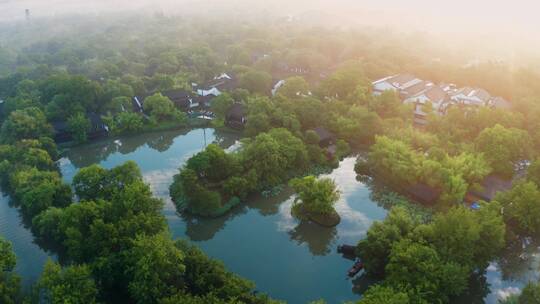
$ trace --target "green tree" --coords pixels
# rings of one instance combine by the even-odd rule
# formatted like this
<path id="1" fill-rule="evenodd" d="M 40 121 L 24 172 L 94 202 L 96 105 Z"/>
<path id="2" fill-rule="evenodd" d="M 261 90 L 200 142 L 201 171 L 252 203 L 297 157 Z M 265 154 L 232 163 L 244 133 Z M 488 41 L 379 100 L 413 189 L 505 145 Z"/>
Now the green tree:
<path id="1" fill-rule="evenodd" d="M 303 77 L 299 76 L 290 77 L 285 79 L 285 83 L 278 89 L 276 93 L 284 96 L 288 98 L 296 98 L 302 95 L 307 95 L 309 91 L 309 85 Z"/>
<path id="2" fill-rule="evenodd" d="M 169 98 L 164 96 L 159 93 L 157 93 L 148 97 L 144 100 L 144 110 L 148 113 L 158 121 L 162 121 L 172 117 L 175 112 L 177 111 L 172 102 Z"/>
<path id="3" fill-rule="evenodd" d="M 536 159 L 536 160 L 532 162 L 527 171 L 527 178 L 528 180 L 533 182 L 538 186 L 540 187 L 540 159 Z"/>
<path id="4" fill-rule="evenodd" d="M 96 82 L 90 80 L 84 76 L 75 76 L 67 74 L 58 74 L 45 79 L 40 85 L 41 99 L 41 103 L 46 105 L 46 109 L 47 117 L 54 119 L 62 119 L 79 112 L 96 112 L 102 106 L 103 98 L 103 91 L 100 85 Z"/>
<path id="5" fill-rule="evenodd" d="M 530 152 L 530 146 L 531 140 L 526 131 L 514 128 L 506 128 L 498 124 L 493 127 L 486 129 L 479 134 L 475 141 L 475 144 L 478 151 L 483 153 L 486 159 L 495 172 L 509 176 L 512 176 L 514 172 L 514 165 L 516 162 L 527 158 Z"/>
<path id="6" fill-rule="evenodd" d="M 413 218 L 406 209 L 399 207 L 394 207 L 383 222 L 375 222 L 368 231 L 366 238 L 360 241 L 357 246 L 357 252 L 359 256 L 364 262 L 366 271 L 371 275 L 377 277 L 383 277 L 385 272 L 385 268 L 388 263 L 391 251 L 394 244 L 404 238 L 418 225 L 418 221 Z"/>
<path id="7" fill-rule="evenodd" d="M 381 125 L 381 120 L 376 113 L 368 111 L 367 108 L 360 106 L 351 106 L 348 110 L 346 115 L 336 115 L 335 113 L 330 121 L 330 129 L 335 132 L 337 136 L 344 139 L 352 144 L 367 143 L 371 143 L 374 139 L 376 134 L 380 133 Z"/>
<path id="8" fill-rule="evenodd" d="M 34 107 L 24 109 L 12 112 L 2 125 L 0 132 L 0 142 L 7 143 L 13 143 L 22 139 L 38 139 L 42 137 L 47 137 L 52 135 L 52 127 L 48 124 L 45 116 L 42 111 Z"/>
<path id="9" fill-rule="evenodd" d="M 49 171 L 40 171 L 33 167 L 32 169 L 20 171 L 14 174 L 11 183 L 14 190 L 14 195 L 21 207 L 23 213 L 31 218 L 50 207 L 65 207 L 72 203 L 72 193 L 69 185 L 64 184 L 57 172 Z"/>
<path id="10" fill-rule="evenodd" d="M 98 290 L 90 271 L 89 267 L 85 265 L 77 266 L 70 266 L 62 269 L 60 265 L 49 260 L 44 267 L 43 273 L 37 284 L 38 296 L 41 303 L 53 304 L 68 303 L 90 303 L 88 304 L 97 303 Z"/>
<path id="11" fill-rule="evenodd" d="M 388 90 L 379 95 L 373 96 L 369 102 L 368 108 L 372 111 L 377 112 L 378 115 L 384 118 L 399 116 L 400 114 L 399 110 L 402 104 L 401 100 L 396 92 Z M 413 114 L 409 113 L 411 115 Z"/>
<path id="12" fill-rule="evenodd" d="M 123 112 L 118 114 L 115 121 L 116 132 L 122 134 L 130 134 L 135 133 L 141 131 L 144 127 L 144 121 L 142 116 L 135 113 Z"/>
<path id="13" fill-rule="evenodd" d="M 232 96 L 228 93 L 224 93 L 212 99 L 212 103 L 211 108 L 218 118 L 223 119 L 224 119 L 227 112 L 234 102 L 234 100 Z"/>
<path id="14" fill-rule="evenodd" d="M 326 214 L 335 213 L 334 204 L 339 200 L 340 194 L 339 190 L 337 190 L 335 182 L 328 178 L 317 179 L 315 176 L 308 176 L 303 178 L 295 178 L 289 183 L 296 193 L 297 197 L 295 200 L 295 204 L 300 204 L 306 211 L 321 214 Z"/>
<path id="15" fill-rule="evenodd" d="M 262 71 L 254 70 L 249 70 L 249 71 L 241 75 L 239 81 L 239 87 L 246 89 L 252 93 L 256 94 L 267 95 L 271 88 L 271 82 L 272 78 L 271 75 L 266 72 Z"/>
<path id="16" fill-rule="evenodd" d="M 529 282 L 523 289 L 518 299 L 518 304 L 536 304 L 540 303 L 540 284 L 538 283 Z"/>
<path id="17" fill-rule="evenodd" d="M 132 278 L 129 284 L 129 291 L 137 303 L 157 303 L 158 299 L 178 294 L 182 291 L 184 282 L 183 275 L 185 271 L 184 260 L 184 254 L 176 247 L 168 234 L 163 233 L 153 236 L 140 236 L 135 239 L 134 246 L 130 251 L 129 255 L 130 265 L 127 271 Z"/>
<path id="18" fill-rule="evenodd" d="M 244 129 L 247 136 L 255 136 L 261 133 L 269 131 L 272 127 L 271 122 L 271 118 L 265 113 L 256 113 L 254 114 L 249 114 L 247 117 L 247 122 Z"/>
<path id="19" fill-rule="evenodd" d="M 240 165 L 234 156 L 226 153 L 222 148 L 215 144 L 211 144 L 203 151 L 197 154 L 187 161 L 186 167 L 193 170 L 198 174 L 199 178 L 203 178 L 215 182 L 222 181 L 238 172 L 240 169 Z"/>
<path id="20" fill-rule="evenodd" d="M 448 261 L 453 261 L 471 270 L 476 269 L 485 269 L 488 265 L 499 253 L 503 249 L 505 242 L 505 227 L 499 208 L 496 204 L 492 205 L 484 204 L 478 212 L 473 211 L 468 208 L 462 207 L 453 208 L 448 213 L 437 215 L 430 226 L 432 230 L 424 230 L 430 243 L 434 245 L 441 258 Z"/>
<path id="21" fill-rule="evenodd" d="M 520 182 L 513 187 L 510 191 L 498 193 L 495 198 L 495 201 L 500 202 L 503 208 L 505 221 L 520 234 L 530 236 L 534 236 L 540 234 L 540 191 L 538 186 L 532 182 Z"/>
<path id="22" fill-rule="evenodd" d="M 72 182 L 76 195 L 82 200 L 91 200 L 97 198 L 104 189 L 108 172 L 107 170 L 98 165 L 91 165 L 91 166 L 80 169 L 74 177 Z"/>
<path id="23" fill-rule="evenodd" d="M 362 296 L 362 299 L 356 304 L 406 304 L 411 303 L 408 296 L 407 292 L 396 291 L 392 288 L 379 285 L 374 285 L 367 290 Z"/>
<path id="24" fill-rule="evenodd" d="M 16 275 L 12 273 L 13 270 L 16 264 L 16 257 L 13 251 L 11 243 L 7 241 L 0 236 L 0 302 L 7 304 L 14 304 L 21 303 L 21 279 Z"/>
<path id="25" fill-rule="evenodd" d="M 89 119 L 82 113 L 77 113 L 69 118 L 67 122 L 69 131 L 74 139 L 77 143 L 82 143 L 87 141 L 87 137 L 88 133 L 91 129 L 91 123 Z"/>
<path id="26" fill-rule="evenodd" d="M 207 256 L 198 248 L 184 241 L 177 241 L 176 246 L 184 255 L 183 265 L 185 265 L 185 269 L 183 279 L 187 289 L 192 294 L 197 296 L 212 295 L 217 295 L 220 299 L 232 301 L 239 300 L 248 303 L 265 303 L 260 297 L 251 295 L 251 291 L 254 287 L 253 283 L 234 274 L 226 270 L 225 266 L 220 262 L 211 259 Z"/>
<path id="27" fill-rule="evenodd" d="M 305 141 L 307 144 L 314 145 L 318 145 L 320 141 L 320 138 L 318 134 L 313 130 L 307 130 L 305 134 Z"/>
<path id="28" fill-rule="evenodd" d="M 325 97 L 331 97 L 341 99 L 350 98 L 360 85 L 367 88 L 371 86 L 369 80 L 365 77 L 363 65 L 361 62 L 355 61 L 349 61 L 342 64 L 339 69 L 321 83 L 319 90 L 321 90 L 319 94 Z"/>
<path id="29" fill-rule="evenodd" d="M 203 184 L 200 182 L 196 171 L 188 168 L 183 168 L 179 174 L 175 175 L 173 183 L 170 188 L 171 197 L 180 210 L 187 206 L 187 210 L 195 214 L 202 215 L 210 215 L 222 206 L 222 202 L 220 194 L 214 191 L 211 191 L 205 188 Z"/>
<path id="30" fill-rule="evenodd" d="M 423 300 L 424 302 L 447 303 L 450 297 L 458 295 L 467 289 L 469 275 L 467 268 L 453 262 L 446 262 L 442 260 L 435 249 L 427 245 L 413 242 L 405 239 L 394 244 L 390 255 L 389 262 L 385 270 L 387 277 L 385 282 L 399 290 L 411 291 L 410 294 L 412 302 L 416 303 Z"/>

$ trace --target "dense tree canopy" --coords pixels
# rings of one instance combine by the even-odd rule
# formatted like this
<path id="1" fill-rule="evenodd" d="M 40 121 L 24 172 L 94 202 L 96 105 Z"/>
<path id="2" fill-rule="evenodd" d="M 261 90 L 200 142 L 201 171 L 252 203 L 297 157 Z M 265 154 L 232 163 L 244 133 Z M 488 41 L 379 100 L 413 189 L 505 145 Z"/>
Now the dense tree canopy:
<path id="1" fill-rule="evenodd" d="M 530 146 L 531 140 L 526 131 L 514 128 L 506 128 L 498 124 L 493 127 L 483 130 L 479 135 L 475 141 L 476 146 L 478 150 L 483 153 L 495 172 L 510 176 L 514 173 L 514 166 L 517 162 L 528 158 L 530 151 Z"/>
<path id="2" fill-rule="evenodd" d="M 21 279 L 16 275 L 12 273 L 13 270 L 16 264 L 16 257 L 13 251 L 11 243 L 0 237 L 0 299 L 2 303 L 11 304 L 15 304 L 20 303 L 21 297 Z"/>
<path id="3" fill-rule="evenodd" d="M 509 191 L 504 193 L 499 193 L 494 199 L 502 204 L 505 220 L 521 234 L 532 236 L 537 236 L 540 232 L 540 189 L 534 182 L 520 182 Z"/>
<path id="4" fill-rule="evenodd" d="M 37 284 L 36 292 L 39 303 L 88 303 L 90 304 L 97 303 L 98 290 L 94 281 L 91 275 L 90 269 L 86 266 L 70 266 L 62 269 L 60 265 L 49 260 L 44 267 L 43 273 Z"/>
<path id="5" fill-rule="evenodd" d="M 402 210 L 393 209 L 383 223 L 375 223 L 357 247 L 368 273 L 384 279 L 381 285 L 368 289 L 360 303 L 402 303 L 445 302 L 465 289 L 464 281 L 474 272 L 481 273 L 503 245 L 505 225 L 520 236 L 535 236 L 540 230 L 538 205 L 540 180 L 537 161 L 528 169 L 528 178 L 477 211 L 452 207 L 461 204 L 467 191 L 476 188 L 491 172 L 511 177 L 518 161 L 534 159 L 540 146 L 538 86 L 540 75 L 535 67 L 521 68 L 499 63 L 482 63 L 470 68 L 462 64 L 466 57 L 436 50 L 424 41 L 408 35 L 384 35 L 373 31 L 326 29 L 298 24 L 268 27 L 268 23 L 246 25 L 235 20 L 217 21 L 138 16 L 137 22 L 120 16 L 112 22 L 103 18 L 85 19 L 86 26 L 54 26 L 55 31 L 44 31 L 39 26 L 58 24 L 47 20 L 12 28 L 1 26 L 11 38 L 0 49 L 0 98 L 2 102 L 0 138 L 0 178 L 3 190 L 10 193 L 39 238 L 52 240 L 66 268 L 49 263 L 39 286 L 43 301 L 56 302 L 61 300 L 93 302 L 97 298 L 110 302 L 213 303 L 266 303 L 270 300 L 252 294 L 252 284 L 226 271 L 224 266 L 206 257 L 200 250 L 182 242 L 174 243 L 167 234 L 165 222 L 160 213 L 163 202 L 154 198 L 133 162 L 110 170 L 95 166 L 81 169 L 72 182 L 79 202 L 74 205 L 70 186 L 63 183 L 57 168 L 58 151 L 51 139 L 51 122 L 66 120 L 76 141 L 85 141 L 88 129 L 87 113 L 107 114 L 109 126 L 117 133 L 136 133 L 147 129 L 185 126 L 186 118 L 171 101 L 159 93 L 171 89 L 191 89 L 194 83 L 202 85 L 224 72 L 234 74 L 240 89 L 213 99 L 212 108 L 220 122 L 233 102 L 242 102 L 247 108 L 247 122 L 242 148 L 229 154 L 215 144 L 191 158 L 176 177 L 170 191 L 176 202 L 195 214 L 214 215 L 231 207 L 250 193 L 272 188 L 317 165 L 329 165 L 332 161 L 312 130 L 322 126 L 336 135 L 336 149 L 374 143 L 366 159 L 358 158 L 357 173 L 381 177 L 394 188 L 421 183 L 441 191 L 437 206 L 444 212 L 426 224 Z M 402 105 L 394 91 L 372 97 L 371 80 L 407 71 L 422 78 L 480 87 L 511 100 L 512 110 L 451 106 L 445 115 L 429 115 L 424 130 L 412 129 L 412 108 Z M 0 303 L 18 303 L 18 279 L 11 273 L 13 266 L 11 248 L 0 241 L 0 265 L 4 265 L 0 283 Z M 313 199 L 317 210 L 330 210 L 326 203 L 336 197 L 329 184 L 318 188 L 316 182 L 299 185 L 307 202 L 312 190 L 326 199 Z M 143 105 L 150 117 L 133 111 L 131 97 L 149 96 Z M 286 79 L 274 98 L 257 96 L 269 94 L 273 80 Z M 530 285 L 523 291 L 523 304 L 537 297 L 537 287 Z"/>
<path id="6" fill-rule="evenodd" d="M 6 143 L 13 143 L 21 139 L 39 139 L 40 137 L 44 137 L 52 135 L 52 128 L 48 123 L 44 114 L 37 108 L 32 107 L 12 112 L 3 124 L 0 130 L 0 141 Z"/>
<path id="7" fill-rule="evenodd" d="M 336 188 L 335 182 L 331 179 L 325 178 L 317 180 L 316 176 L 306 176 L 308 177 L 294 179 L 290 181 L 290 186 L 294 189 L 298 196 L 296 202 L 304 209 L 309 212 L 324 214 L 329 214 L 335 212 L 333 205 L 336 203 L 340 196 L 339 192 Z"/>

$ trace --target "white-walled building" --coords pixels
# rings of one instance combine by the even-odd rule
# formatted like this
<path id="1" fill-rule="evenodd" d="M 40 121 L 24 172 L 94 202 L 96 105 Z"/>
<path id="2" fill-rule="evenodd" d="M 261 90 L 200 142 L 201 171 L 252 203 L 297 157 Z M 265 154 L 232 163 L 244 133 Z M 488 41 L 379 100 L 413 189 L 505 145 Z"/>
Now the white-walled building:
<path id="1" fill-rule="evenodd" d="M 486 106 L 501 109 L 511 109 L 511 103 L 500 97 L 492 97 L 485 89 L 468 87 L 458 88 L 455 84 L 447 83 L 441 83 L 437 85 L 430 81 L 422 80 L 410 74 L 399 74 L 380 79 L 372 83 L 373 87 L 373 95 L 379 95 L 383 92 L 389 90 L 397 92 L 405 104 L 414 104 L 415 121 L 420 124 L 426 124 L 425 104 L 431 103 L 434 113 L 444 115 L 449 107 L 453 105 L 480 107 Z"/>
<path id="2" fill-rule="evenodd" d="M 373 85 L 373 94 L 378 95 L 387 90 L 401 91 L 411 87 L 418 84 L 423 81 L 410 74 L 397 74 L 399 75 L 390 76 L 376 81 L 372 83 Z"/>

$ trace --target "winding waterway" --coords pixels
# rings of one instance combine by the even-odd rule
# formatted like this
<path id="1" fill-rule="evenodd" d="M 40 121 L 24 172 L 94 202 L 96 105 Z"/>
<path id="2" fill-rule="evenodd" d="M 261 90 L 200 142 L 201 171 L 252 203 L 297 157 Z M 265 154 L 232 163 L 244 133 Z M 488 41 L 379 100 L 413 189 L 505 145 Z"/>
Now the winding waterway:
<path id="1" fill-rule="evenodd" d="M 354 158 L 346 158 L 329 176 L 335 180 L 343 194 L 336 208 L 342 219 L 341 223 L 335 228 L 325 228 L 309 223 L 300 223 L 291 217 L 290 212 L 292 201 L 291 193 L 286 191 L 275 197 L 267 199 L 254 197 L 224 217 L 216 219 L 201 219 L 177 215 L 169 197 L 168 188 L 179 167 L 192 155 L 203 149 L 208 144 L 215 142 L 226 148 L 235 146 L 238 139 L 235 135 L 225 134 L 209 129 L 198 129 L 144 134 L 118 139 L 110 139 L 70 149 L 58 163 L 65 179 L 69 182 L 80 168 L 97 163 L 107 168 L 111 168 L 130 160 L 137 162 L 143 173 L 144 178 L 151 186 L 153 193 L 166 201 L 164 212 L 174 237 L 188 239 L 200 246 L 207 254 L 224 262 L 228 269 L 254 281 L 261 292 L 269 293 L 272 297 L 285 300 L 292 304 L 303 303 L 321 298 L 332 304 L 357 299 L 370 282 L 361 277 L 351 281 L 346 279 L 346 273 L 352 262 L 343 258 L 334 251 L 339 243 L 355 243 L 364 236 L 373 221 L 385 219 L 387 211 L 372 200 L 370 188 L 355 180 Z M 18 261 L 16 271 L 22 275 L 27 286 L 35 281 L 49 255 L 33 242 L 32 234 L 22 224 L 17 210 L 9 206 L 7 197 L 2 197 L 0 203 L 0 234 L 13 242 Z M 532 245 L 520 256 L 511 255 L 505 260 L 503 269 L 494 263 L 488 269 L 486 276 L 492 292 L 485 296 L 486 303 L 496 303 L 497 297 L 517 291 L 527 280 L 536 278 L 539 258 L 537 247 Z M 468 302 L 484 298 L 482 291 L 473 290 Z"/>

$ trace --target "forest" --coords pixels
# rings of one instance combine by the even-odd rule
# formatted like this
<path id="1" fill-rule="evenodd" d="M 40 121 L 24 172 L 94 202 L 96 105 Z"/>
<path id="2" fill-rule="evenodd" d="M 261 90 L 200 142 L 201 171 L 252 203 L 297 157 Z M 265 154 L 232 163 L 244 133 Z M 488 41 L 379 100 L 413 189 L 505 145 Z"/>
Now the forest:
<path id="1" fill-rule="evenodd" d="M 212 99 L 210 109 L 215 115 L 209 126 L 242 134 L 241 148 L 232 152 L 212 144 L 193 156 L 179 169 L 169 190 L 178 210 L 202 217 L 219 217 L 256 194 L 289 184 L 302 200 L 295 208 L 328 215 L 337 213 L 332 206 L 340 195 L 331 181 L 314 178 L 357 150 L 367 151 L 358 158 L 355 169 L 358 180 L 381 180 L 396 192 L 421 183 L 437 191 L 438 196 L 428 207 L 434 214 L 428 221 L 405 208 L 393 207 L 384 221 L 374 223 L 356 247 L 356 254 L 364 261 L 366 274 L 376 280 L 357 303 L 459 303 L 472 281 L 481 280 L 490 262 L 499 259 L 504 248 L 540 234 L 540 70 L 490 61 L 466 68 L 460 59 L 422 40 L 387 32 L 320 28 L 281 20 L 247 23 L 228 20 L 175 18 L 157 14 L 153 16 L 132 16 L 34 20 L 22 26 L 2 25 L 0 31 L 0 180 L 2 191 L 9 194 L 38 243 L 44 239 L 59 261 L 48 261 L 41 276 L 29 291 L 21 289 L 21 279 L 13 270 L 17 260 L 9 242 L 0 237 L 0 303 L 282 303 L 257 291 L 253 283 L 227 270 L 224 264 L 205 255 L 202 250 L 182 239 L 173 239 L 161 212 L 164 202 L 154 196 L 134 161 L 108 170 L 96 164 L 80 170 L 69 185 L 62 178 L 57 161 L 69 146 L 55 143 L 56 123 L 63 121 L 75 145 L 92 141 L 93 115 L 97 115 L 115 136 L 179 128 L 193 128 L 202 124 L 165 94 L 173 89 L 195 94 L 197 84 L 209 83 L 224 73 L 234 76 L 237 86 Z M 454 107 L 444 115 L 429 114 L 426 127 L 415 127 L 412 106 L 403 104 L 395 91 L 373 96 L 372 81 L 399 73 L 411 73 L 434 81 L 481 87 L 511 101 L 511 110 Z M 510 190 L 497 193 L 490 202 L 481 200 L 477 211 L 465 203 L 468 193 L 482 190 L 484 180 L 490 176 L 514 181 Z M 507 303 L 538 303 L 540 285 L 532 281 L 522 292 L 507 299 Z M 227 126 L 227 112 L 235 103 L 244 106 L 246 124 L 240 132 Z M 322 144 L 321 129 L 333 135 L 335 151 Z M 133 109 L 133 96 L 144 96 L 143 114 Z M 285 83 L 271 93 L 278 80 Z M 38 28 L 54 29 L 43 33 Z M 407 46 L 414 41 L 416 49 Z"/>

